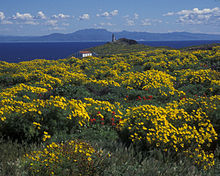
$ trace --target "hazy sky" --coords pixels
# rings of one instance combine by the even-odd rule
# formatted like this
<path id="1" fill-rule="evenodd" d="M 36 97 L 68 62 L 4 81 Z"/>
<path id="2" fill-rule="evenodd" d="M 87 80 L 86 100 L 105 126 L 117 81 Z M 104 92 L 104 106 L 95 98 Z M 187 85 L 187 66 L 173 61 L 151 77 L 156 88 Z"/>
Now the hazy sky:
<path id="1" fill-rule="evenodd" d="M 125 30 L 130 31 L 161 32 L 160 33 L 181 31 L 207 33 L 220 34 L 220 0 L 0 0 L 0 35 L 41 35 L 53 33 L 70 33 L 81 29 L 92 28 L 103 28 L 113 32 Z"/>

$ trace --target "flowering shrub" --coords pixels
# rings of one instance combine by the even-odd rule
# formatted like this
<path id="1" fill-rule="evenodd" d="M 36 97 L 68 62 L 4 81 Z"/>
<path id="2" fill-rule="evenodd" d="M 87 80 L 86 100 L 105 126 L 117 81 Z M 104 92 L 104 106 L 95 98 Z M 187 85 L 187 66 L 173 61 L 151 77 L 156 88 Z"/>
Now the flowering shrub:
<path id="1" fill-rule="evenodd" d="M 220 128 L 220 118 L 218 117 L 220 104 L 220 97 L 219 95 L 215 95 L 215 96 L 208 97 L 202 96 L 204 97 L 199 97 L 195 96 L 195 98 L 184 98 L 178 101 L 174 101 L 170 103 L 167 104 L 167 107 L 178 109 L 184 109 L 188 114 L 192 114 L 193 115 L 197 109 L 199 109 L 204 113 L 208 116 L 207 117 L 213 125 L 219 136 Z"/>
<path id="2" fill-rule="evenodd" d="M 34 138 L 42 136 L 45 130 L 50 134 L 54 134 L 58 131 L 64 131 L 68 132 L 72 129 L 78 126 L 82 126 L 88 124 L 90 118 L 85 108 L 85 104 L 84 104 L 79 100 L 67 100 L 63 97 L 55 96 L 57 97 L 50 96 L 50 98 L 46 100 L 36 99 L 30 100 L 29 96 L 24 96 L 22 101 L 18 101 L 12 98 L 10 99 L 4 99 L 0 101 L 1 106 L 0 115 L 1 119 L 0 128 L 0 132 L 4 135 L 14 138 L 24 139 L 31 140 L 37 140 L 32 138 Z M 46 139 L 44 136 L 43 138 L 45 141 Z"/>
<path id="3" fill-rule="evenodd" d="M 176 72 L 179 76 L 179 80 L 181 84 L 186 83 L 196 84 L 197 83 L 206 83 L 210 84 L 211 82 L 212 81 L 220 78 L 220 76 L 219 72 L 209 69 L 203 70 L 205 69 L 195 70 L 188 69 L 186 70 L 176 71 Z"/>
<path id="4" fill-rule="evenodd" d="M 186 52 L 182 52 L 175 50 L 170 50 L 168 51 L 164 51 L 163 53 L 159 53 L 159 51 L 157 55 L 150 56 L 145 59 L 144 68 L 145 70 L 152 69 L 154 69 L 164 71 L 171 71 L 183 69 L 187 67 L 189 67 L 193 68 L 197 66 L 198 62 L 198 60 L 196 56 L 190 53 L 190 54 Z"/>
<path id="5" fill-rule="evenodd" d="M 156 92 L 157 95 L 167 96 L 170 95 L 174 95 L 175 93 L 184 94 L 183 92 L 179 92 L 174 88 L 174 84 L 173 83 L 176 79 L 176 78 L 164 72 L 155 70 L 147 70 L 149 71 L 141 72 L 135 72 L 137 73 L 132 72 L 128 72 L 123 74 L 119 79 L 122 85 L 128 86 L 126 87 L 129 89 L 140 89 L 145 90 L 154 89 L 158 90 Z"/>
<path id="6" fill-rule="evenodd" d="M 113 80 L 101 80 L 91 79 L 90 82 L 98 84 L 102 86 L 102 87 L 106 87 L 111 85 L 115 86 L 120 87 L 120 84 L 116 82 Z"/>
<path id="7" fill-rule="evenodd" d="M 29 174 L 34 175 L 87 175 L 94 175 L 99 173 L 101 169 L 95 167 L 98 167 L 94 164 L 94 160 L 99 160 L 99 167 L 101 167 L 105 159 L 107 159 L 102 153 L 101 151 L 97 151 L 89 144 L 85 142 L 76 140 L 71 140 L 64 143 L 55 143 L 53 142 L 45 146 L 42 150 L 36 151 L 30 152 L 32 153 L 24 155 L 24 161 L 27 168 Z"/>
<path id="8" fill-rule="evenodd" d="M 136 107 L 132 107 L 128 109 L 125 115 L 124 124 L 122 127 L 127 128 L 129 133 L 129 137 L 133 143 L 138 143 L 140 142 L 148 148 L 151 147 L 156 147 L 166 151 L 169 149 L 174 152 L 183 152 L 194 159 L 197 164 L 201 165 L 205 168 L 209 167 L 214 165 L 214 157 L 213 153 L 210 154 L 205 152 L 217 138 L 217 134 L 206 114 L 201 108 L 195 109 L 190 113 L 181 108 L 178 108 L 178 104 L 173 104 L 173 106 L 167 106 L 164 108 L 151 105 L 145 105 Z"/>
<path id="9" fill-rule="evenodd" d="M 95 100 L 91 98 L 85 98 L 87 106 L 87 108 L 86 108 L 89 113 L 90 117 L 94 117 L 90 119 L 91 124 L 98 123 L 102 125 L 107 125 L 107 124 L 114 127 L 115 126 L 122 122 L 122 116 L 123 114 L 120 109 L 122 108 L 122 107 L 119 102 L 114 102 L 116 103 L 112 104 L 107 101 L 103 101 Z"/>

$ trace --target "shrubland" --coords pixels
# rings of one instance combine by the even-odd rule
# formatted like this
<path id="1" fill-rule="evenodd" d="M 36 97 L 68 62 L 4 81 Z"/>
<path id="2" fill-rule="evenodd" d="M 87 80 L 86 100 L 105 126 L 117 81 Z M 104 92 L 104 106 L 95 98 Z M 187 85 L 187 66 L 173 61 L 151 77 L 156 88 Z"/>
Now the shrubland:
<path id="1" fill-rule="evenodd" d="M 129 52 L 99 57 L 72 58 L 56 60 L 35 60 L 26 62 L 14 63 L 0 62 L 0 146 L 1 150 L 0 163 L 0 175 L 7 175 L 152 175 L 220 175 L 219 147 L 220 121 L 220 47 L 216 46 L 209 50 L 201 50 L 183 51 L 161 48 L 152 50 Z"/>

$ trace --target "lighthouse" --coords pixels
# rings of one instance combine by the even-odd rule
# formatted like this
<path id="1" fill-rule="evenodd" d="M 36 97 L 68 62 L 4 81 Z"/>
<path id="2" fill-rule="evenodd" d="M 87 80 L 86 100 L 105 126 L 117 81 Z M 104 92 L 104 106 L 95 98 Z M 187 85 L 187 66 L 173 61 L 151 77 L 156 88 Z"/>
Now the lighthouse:
<path id="1" fill-rule="evenodd" d="M 112 42 L 115 42 L 116 40 L 114 33 L 112 35 Z"/>

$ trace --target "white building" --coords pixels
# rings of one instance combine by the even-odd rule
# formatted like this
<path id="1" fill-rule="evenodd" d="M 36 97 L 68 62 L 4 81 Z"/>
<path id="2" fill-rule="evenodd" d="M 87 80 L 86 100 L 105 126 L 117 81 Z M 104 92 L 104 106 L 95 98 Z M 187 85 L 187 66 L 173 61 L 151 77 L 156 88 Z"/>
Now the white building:
<path id="1" fill-rule="evenodd" d="M 114 34 L 112 34 L 112 42 L 116 42 L 116 38 Z"/>
<path id="2" fill-rule="evenodd" d="M 74 56 L 78 58 L 88 57 L 89 56 L 93 56 L 93 53 L 89 51 L 80 51 L 74 54 Z"/>

